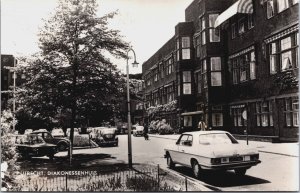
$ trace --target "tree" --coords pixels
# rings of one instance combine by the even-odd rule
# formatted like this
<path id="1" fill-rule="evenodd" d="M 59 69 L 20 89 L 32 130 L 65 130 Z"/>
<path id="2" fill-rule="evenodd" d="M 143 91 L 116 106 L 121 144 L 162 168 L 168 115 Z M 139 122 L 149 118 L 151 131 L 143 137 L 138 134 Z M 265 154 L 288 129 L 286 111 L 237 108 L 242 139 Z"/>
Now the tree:
<path id="1" fill-rule="evenodd" d="M 28 73 L 29 80 L 24 84 L 25 92 L 21 93 L 19 101 L 24 108 L 37 117 L 41 117 L 48 122 L 57 122 L 62 114 L 70 114 L 70 125 L 71 129 L 70 136 L 71 144 L 73 141 L 74 129 L 80 120 L 85 119 L 90 115 L 96 112 L 103 115 L 112 114 L 118 109 L 119 99 L 124 86 L 124 79 L 114 65 L 110 61 L 106 54 L 119 58 L 126 58 L 126 51 L 129 47 L 127 43 L 123 41 L 118 30 L 113 30 L 108 28 L 108 20 L 114 17 L 116 12 L 111 13 L 99 18 L 96 15 L 96 9 L 97 5 L 95 0 L 60 0 L 53 17 L 46 21 L 44 26 L 39 33 L 39 46 L 42 51 L 40 55 L 34 57 L 35 59 L 30 61 L 28 67 L 24 68 L 24 72 Z"/>

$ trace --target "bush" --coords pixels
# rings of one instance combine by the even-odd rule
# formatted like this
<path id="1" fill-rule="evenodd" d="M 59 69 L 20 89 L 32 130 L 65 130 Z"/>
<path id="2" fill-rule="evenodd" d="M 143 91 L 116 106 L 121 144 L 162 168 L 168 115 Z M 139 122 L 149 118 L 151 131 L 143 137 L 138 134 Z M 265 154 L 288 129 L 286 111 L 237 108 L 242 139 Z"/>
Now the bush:
<path id="1" fill-rule="evenodd" d="M 13 126 L 12 128 L 13 122 L 13 116 L 11 112 L 9 111 L 3 111 L 1 115 L 1 174 L 2 182 L 1 191 L 18 191 L 19 187 L 17 186 L 15 181 L 17 173 L 16 173 L 19 168 L 17 164 L 16 163 L 18 156 L 14 139 L 12 136 L 14 133 Z"/>

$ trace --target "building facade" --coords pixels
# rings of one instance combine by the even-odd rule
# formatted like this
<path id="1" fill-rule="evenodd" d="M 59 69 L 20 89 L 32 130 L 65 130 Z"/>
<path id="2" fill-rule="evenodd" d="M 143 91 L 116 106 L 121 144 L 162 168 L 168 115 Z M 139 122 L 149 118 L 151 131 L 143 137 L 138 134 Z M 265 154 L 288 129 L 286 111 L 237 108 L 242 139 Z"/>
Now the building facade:
<path id="1" fill-rule="evenodd" d="M 211 129 L 218 129 L 227 130 L 232 133 L 242 135 L 247 134 L 252 136 L 263 137 L 285 141 L 297 141 L 299 136 L 298 88 L 298 0 L 195 0 L 185 9 L 185 22 L 175 25 L 175 35 L 150 58 L 143 65 L 143 78 L 145 82 L 145 101 L 148 120 L 166 118 L 171 125 L 182 131 L 197 129 L 197 124 L 202 118 Z"/>

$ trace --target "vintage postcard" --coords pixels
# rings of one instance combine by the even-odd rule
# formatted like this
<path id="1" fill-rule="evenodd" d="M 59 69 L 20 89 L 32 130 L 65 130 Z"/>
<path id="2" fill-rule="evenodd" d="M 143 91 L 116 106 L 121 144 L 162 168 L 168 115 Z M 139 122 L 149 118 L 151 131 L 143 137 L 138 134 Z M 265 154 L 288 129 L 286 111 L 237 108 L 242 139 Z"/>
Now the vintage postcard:
<path id="1" fill-rule="evenodd" d="M 1 191 L 106 192 L 126 191 L 133 192 L 220 191 L 299 191 L 299 101 L 298 96 L 299 64 L 299 0 L 97 0 L 1 0 Z"/>

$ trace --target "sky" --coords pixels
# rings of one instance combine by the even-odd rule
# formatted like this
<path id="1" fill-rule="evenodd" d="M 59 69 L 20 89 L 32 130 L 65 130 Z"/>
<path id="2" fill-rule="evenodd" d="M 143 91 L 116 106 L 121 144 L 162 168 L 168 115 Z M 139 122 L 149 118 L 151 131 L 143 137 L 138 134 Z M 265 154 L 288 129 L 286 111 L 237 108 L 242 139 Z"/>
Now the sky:
<path id="1" fill-rule="evenodd" d="M 118 14 L 111 20 L 109 26 L 114 29 L 120 30 L 121 35 L 124 36 L 124 40 L 130 42 L 136 54 L 137 60 L 140 64 L 138 68 L 134 68 L 130 67 L 130 73 L 142 73 L 142 64 L 148 59 L 175 34 L 175 26 L 180 22 L 185 21 L 185 8 L 194 0 L 98 0 L 99 7 L 98 8 L 97 16 L 102 16 L 105 14 L 118 10 Z M 39 29 L 43 24 L 43 19 L 49 18 L 57 5 L 57 0 L 1 0 L 1 54 L 10 54 L 18 56 L 23 56 L 30 55 L 39 51 L 37 34 Z M 122 59 L 121 60 L 111 59 L 112 62 L 116 64 L 121 71 L 125 73 L 126 65 L 126 60 Z M 129 60 L 129 64 L 134 61 Z M 129 55 L 134 54 L 130 51 Z"/>

